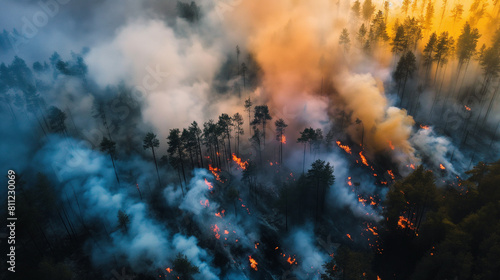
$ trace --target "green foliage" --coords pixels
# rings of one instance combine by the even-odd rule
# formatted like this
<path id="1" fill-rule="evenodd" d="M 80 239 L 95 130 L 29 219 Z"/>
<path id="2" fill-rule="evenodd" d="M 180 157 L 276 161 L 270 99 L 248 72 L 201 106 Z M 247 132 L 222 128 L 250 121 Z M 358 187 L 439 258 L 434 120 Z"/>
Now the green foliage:
<path id="1" fill-rule="evenodd" d="M 177 4 L 177 10 L 179 17 L 186 19 L 187 21 L 192 23 L 195 22 L 199 21 L 200 15 L 200 9 L 197 4 L 193 1 L 190 4 L 178 1 Z"/>
<path id="2" fill-rule="evenodd" d="M 176 258 L 173 262 L 173 272 L 181 279 L 186 280 L 190 280 L 195 279 L 194 275 L 199 273 L 200 272 L 198 267 L 194 265 L 189 261 L 185 255 L 179 253 L 176 257 Z"/>
<path id="3" fill-rule="evenodd" d="M 155 134 L 151 132 L 147 133 L 143 140 L 143 148 L 146 149 L 159 147 L 159 140 L 157 139 Z"/>
<path id="4" fill-rule="evenodd" d="M 120 210 L 119 210 L 117 214 L 118 223 L 118 227 L 123 233 L 127 233 L 129 228 L 130 220 L 129 216 L 124 211 Z"/>

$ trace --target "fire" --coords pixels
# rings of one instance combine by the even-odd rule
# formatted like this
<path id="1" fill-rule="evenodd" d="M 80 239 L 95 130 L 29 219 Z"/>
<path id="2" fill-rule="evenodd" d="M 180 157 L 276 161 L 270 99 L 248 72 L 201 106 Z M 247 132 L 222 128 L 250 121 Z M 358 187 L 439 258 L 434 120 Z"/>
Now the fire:
<path id="1" fill-rule="evenodd" d="M 225 214 L 225 210 L 222 210 L 222 211 L 215 214 L 215 216 L 220 217 L 218 218 L 222 218 Z"/>
<path id="2" fill-rule="evenodd" d="M 348 182 L 347 182 L 349 186 L 352 186 L 351 177 L 348 177 Z"/>
<path id="3" fill-rule="evenodd" d="M 377 280 L 381 280 L 382 279 L 378 276 L 377 275 Z"/>
<path id="4" fill-rule="evenodd" d="M 293 264 L 296 260 L 294 256 L 293 260 L 291 256 L 289 256 L 287 260 L 287 261 L 290 265 L 294 265 Z"/>
<path id="5" fill-rule="evenodd" d="M 207 207 L 211 206 L 209 204 L 209 200 L 208 199 L 203 202 L 204 201 L 200 200 L 200 205 Z"/>
<path id="6" fill-rule="evenodd" d="M 446 169 L 444 165 L 442 164 L 440 164 L 440 169 L 445 170 Z"/>
<path id="7" fill-rule="evenodd" d="M 209 190 L 212 190 L 213 189 L 213 185 L 209 182 L 207 181 L 209 180 L 205 179 L 205 183 L 208 187 Z"/>
<path id="8" fill-rule="evenodd" d="M 255 249 L 257 249 L 260 244 L 259 242 L 258 242 L 254 244 Z"/>
<path id="9" fill-rule="evenodd" d="M 214 233 L 215 233 L 215 235 L 216 239 L 220 239 L 220 235 L 219 232 L 220 230 L 218 226 L 217 225 L 216 223 L 212 228 Z"/>
<path id="10" fill-rule="evenodd" d="M 424 125 L 420 125 L 420 128 L 427 130 L 431 127 L 430 126 Z"/>
<path id="11" fill-rule="evenodd" d="M 214 168 L 210 163 L 209 165 L 209 169 L 212 173 L 216 179 L 218 181 L 222 182 L 222 181 L 218 173 L 218 172 L 222 172 L 220 171 L 222 170 L 216 167 Z"/>
<path id="12" fill-rule="evenodd" d="M 398 225 L 400 227 L 404 229 L 404 228 L 408 228 L 412 230 L 416 230 L 414 224 L 405 217 L 404 216 L 400 216 L 399 218 Z"/>
<path id="13" fill-rule="evenodd" d="M 415 169 L 415 165 L 414 164 L 410 164 L 410 168 Z"/>
<path id="14" fill-rule="evenodd" d="M 371 228 L 369 227 L 367 228 L 373 235 L 377 236 L 379 234 L 376 232 L 377 228 L 375 227 Z"/>
<path id="15" fill-rule="evenodd" d="M 233 161 L 237 164 L 238 164 L 239 167 L 244 170 L 247 168 L 248 164 L 248 162 L 246 161 L 242 161 L 242 159 L 237 157 L 233 152 L 232 157 Z"/>
<path id="16" fill-rule="evenodd" d="M 256 271 L 258 271 L 257 265 L 259 264 L 250 256 L 249 257 L 250 266 Z"/>
<path id="17" fill-rule="evenodd" d="M 471 108 L 465 105 L 464 106 L 467 111 L 471 111 Z"/>
<path id="18" fill-rule="evenodd" d="M 360 151 L 359 154 L 363 164 L 367 166 L 369 166 L 369 165 L 366 158 L 365 157 L 362 153 L 362 151 Z"/>
<path id="19" fill-rule="evenodd" d="M 283 144 L 286 144 L 286 136 L 284 135 L 281 136 L 281 141 L 279 141 Z"/>
<path id="20" fill-rule="evenodd" d="M 173 272 L 172 271 L 172 269 L 170 268 L 166 268 L 166 271 L 169 273 Z"/>
<path id="21" fill-rule="evenodd" d="M 395 176 L 392 170 L 387 170 L 388 173 L 394 181 L 395 177 Z"/>
<path id="22" fill-rule="evenodd" d="M 351 235 L 350 234 L 346 234 L 347 237 L 352 240 Z"/>
<path id="23" fill-rule="evenodd" d="M 229 231 L 228 230 L 224 230 L 224 234 L 227 234 L 225 235 L 229 234 Z"/>
<path id="24" fill-rule="evenodd" d="M 350 147 L 346 145 L 342 145 L 340 141 L 336 141 L 337 145 L 341 148 L 346 152 L 350 154 L 352 154 L 351 148 Z"/>
<path id="25" fill-rule="evenodd" d="M 394 144 L 393 146 L 392 141 L 388 141 L 389 146 L 393 151 L 395 149 Z"/>

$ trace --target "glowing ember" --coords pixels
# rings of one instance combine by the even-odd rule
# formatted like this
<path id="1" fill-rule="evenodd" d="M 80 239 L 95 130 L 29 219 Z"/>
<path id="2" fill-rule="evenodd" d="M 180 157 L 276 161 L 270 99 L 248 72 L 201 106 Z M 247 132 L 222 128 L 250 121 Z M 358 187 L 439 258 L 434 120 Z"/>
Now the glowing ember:
<path id="1" fill-rule="evenodd" d="M 414 164 L 410 164 L 410 168 L 415 169 L 415 165 Z"/>
<path id="2" fill-rule="evenodd" d="M 471 108 L 465 105 L 464 106 L 467 111 L 471 111 Z"/>
<path id="3" fill-rule="evenodd" d="M 444 165 L 442 164 L 440 164 L 440 169 L 445 170 L 446 169 Z"/>
<path id="4" fill-rule="evenodd" d="M 359 154 L 363 164 L 367 166 L 369 166 L 369 165 L 366 158 L 365 157 L 362 153 L 362 151 L 360 151 Z"/>
<path id="5" fill-rule="evenodd" d="M 170 268 L 166 268 L 166 271 L 169 273 L 173 272 L 172 271 L 172 269 Z"/>
<path id="6" fill-rule="evenodd" d="M 258 271 L 257 265 L 259 264 L 250 256 L 249 257 L 250 266 L 256 271 Z"/>
<path id="7" fill-rule="evenodd" d="M 351 149 L 350 147 L 346 145 L 342 145 L 340 141 L 336 141 L 337 145 L 341 148 L 346 152 L 350 154 L 352 153 Z"/>
<path id="8" fill-rule="evenodd" d="M 273 164 L 274 163 L 270 162 L 270 166 L 273 166 Z"/>
<path id="9" fill-rule="evenodd" d="M 222 182 L 222 181 L 218 173 L 222 170 L 216 167 L 214 168 L 210 163 L 209 165 L 209 169 L 212 173 L 216 179 L 218 181 Z"/>
<path id="10" fill-rule="evenodd" d="M 224 230 L 224 234 L 227 234 L 225 235 L 229 234 L 229 231 L 228 230 Z"/>
<path id="11" fill-rule="evenodd" d="M 424 125 L 420 125 L 420 128 L 427 130 L 431 127 L 430 126 Z"/>
<path id="12" fill-rule="evenodd" d="M 395 148 L 391 141 L 388 141 L 389 146 L 393 151 Z"/>
<path id="13" fill-rule="evenodd" d="M 378 276 L 377 275 L 377 280 L 381 280 L 382 279 Z"/>
<path id="14" fill-rule="evenodd" d="M 212 229 L 215 234 L 216 239 L 220 239 L 220 235 L 219 232 L 220 230 L 218 226 L 217 225 L 216 223 L 213 227 L 212 225 Z"/>
<path id="15" fill-rule="evenodd" d="M 286 136 L 284 135 L 281 136 L 281 141 L 280 142 L 284 144 L 286 144 Z"/>
<path id="16" fill-rule="evenodd" d="M 398 226 L 400 227 L 404 229 L 404 228 L 408 228 L 412 230 L 416 230 L 416 229 L 412 222 L 409 221 L 406 217 L 402 216 L 399 217 Z"/>
<path id="17" fill-rule="evenodd" d="M 348 177 L 348 182 L 347 182 L 349 186 L 352 186 L 351 177 Z"/>
<path id="18" fill-rule="evenodd" d="M 395 176 L 392 170 L 387 170 L 388 173 L 394 181 L 395 177 Z"/>
<path id="19" fill-rule="evenodd" d="M 212 190 L 213 189 L 213 185 L 209 182 L 208 183 L 207 179 L 205 179 L 205 183 L 208 187 L 209 190 Z"/>
<path id="20" fill-rule="evenodd" d="M 293 260 L 291 256 L 289 256 L 287 260 L 287 261 L 290 265 L 294 265 L 293 264 L 296 260 L 294 256 Z"/>
<path id="21" fill-rule="evenodd" d="M 260 242 L 259 244 L 258 242 L 254 244 L 255 248 L 256 250 L 260 244 Z"/>
<path id="22" fill-rule="evenodd" d="M 202 206 L 209 207 L 209 200 L 208 199 L 203 202 L 201 199 L 200 203 Z"/>
<path id="23" fill-rule="evenodd" d="M 350 234 L 346 234 L 347 237 L 352 240 L 351 235 Z"/>
<path id="24" fill-rule="evenodd" d="M 376 232 L 377 228 L 375 227 L 371 228 L 369 227 L 367 228 L 373 235 L 377 236 L 379 234 Z"/>
<path id="25" fill-rule="evenodd" d="M 248 164 L 248 162 L 246 161 L 242 161 L 240 157 L 239 159 L 233 152 L 232 157 L 233 161 L 237 164 L 238 164 L 239 167 L 244 170 L 247 168 Z"/>

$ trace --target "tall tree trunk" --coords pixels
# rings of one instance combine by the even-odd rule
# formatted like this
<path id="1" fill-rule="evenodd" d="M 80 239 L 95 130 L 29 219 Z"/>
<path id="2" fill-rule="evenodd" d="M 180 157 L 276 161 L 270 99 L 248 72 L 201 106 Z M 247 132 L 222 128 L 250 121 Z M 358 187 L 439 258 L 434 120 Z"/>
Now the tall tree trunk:
<path id="1" fill-rule="evenodd" d="M 159 174 L 158 167 L 155 155 L 154 147 L 150 147 L 152 148 L 152 152 L 153 156 L 156 169 L 158 179 L 160 187 L 161 187 L 162 183 L 161 185 L 161 182 Z"/>
<path id="2" fill-rule="evenodd" d="M 111 161 L 112 159 L 112 163 L 114 170 L 114 174 L 115 172 L 116 179 L 119 185 L 120 185 L 120 183 L 118 175 L 116 169 L 114 160 L 112 155 L 110 153 Z"/>

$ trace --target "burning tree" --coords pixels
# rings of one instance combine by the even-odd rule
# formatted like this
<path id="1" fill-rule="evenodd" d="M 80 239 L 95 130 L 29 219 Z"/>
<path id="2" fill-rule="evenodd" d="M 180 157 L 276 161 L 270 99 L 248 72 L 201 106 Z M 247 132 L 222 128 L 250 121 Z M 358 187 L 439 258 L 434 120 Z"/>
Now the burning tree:
<path id="1" fill-rule="evenodd" d="M 283 144 L 286 143 L 286 139 L 284 134 L 286 126 L 287 127 L 288 126 L 283 119 L 279 118 L 281 119 L 276 120 L 275 124 L 276 128 L 276 140 L 279 141 L 280 145 L 279 150 L 279 156 L 280 164 L 282 164 L 283 154 Z"/>

